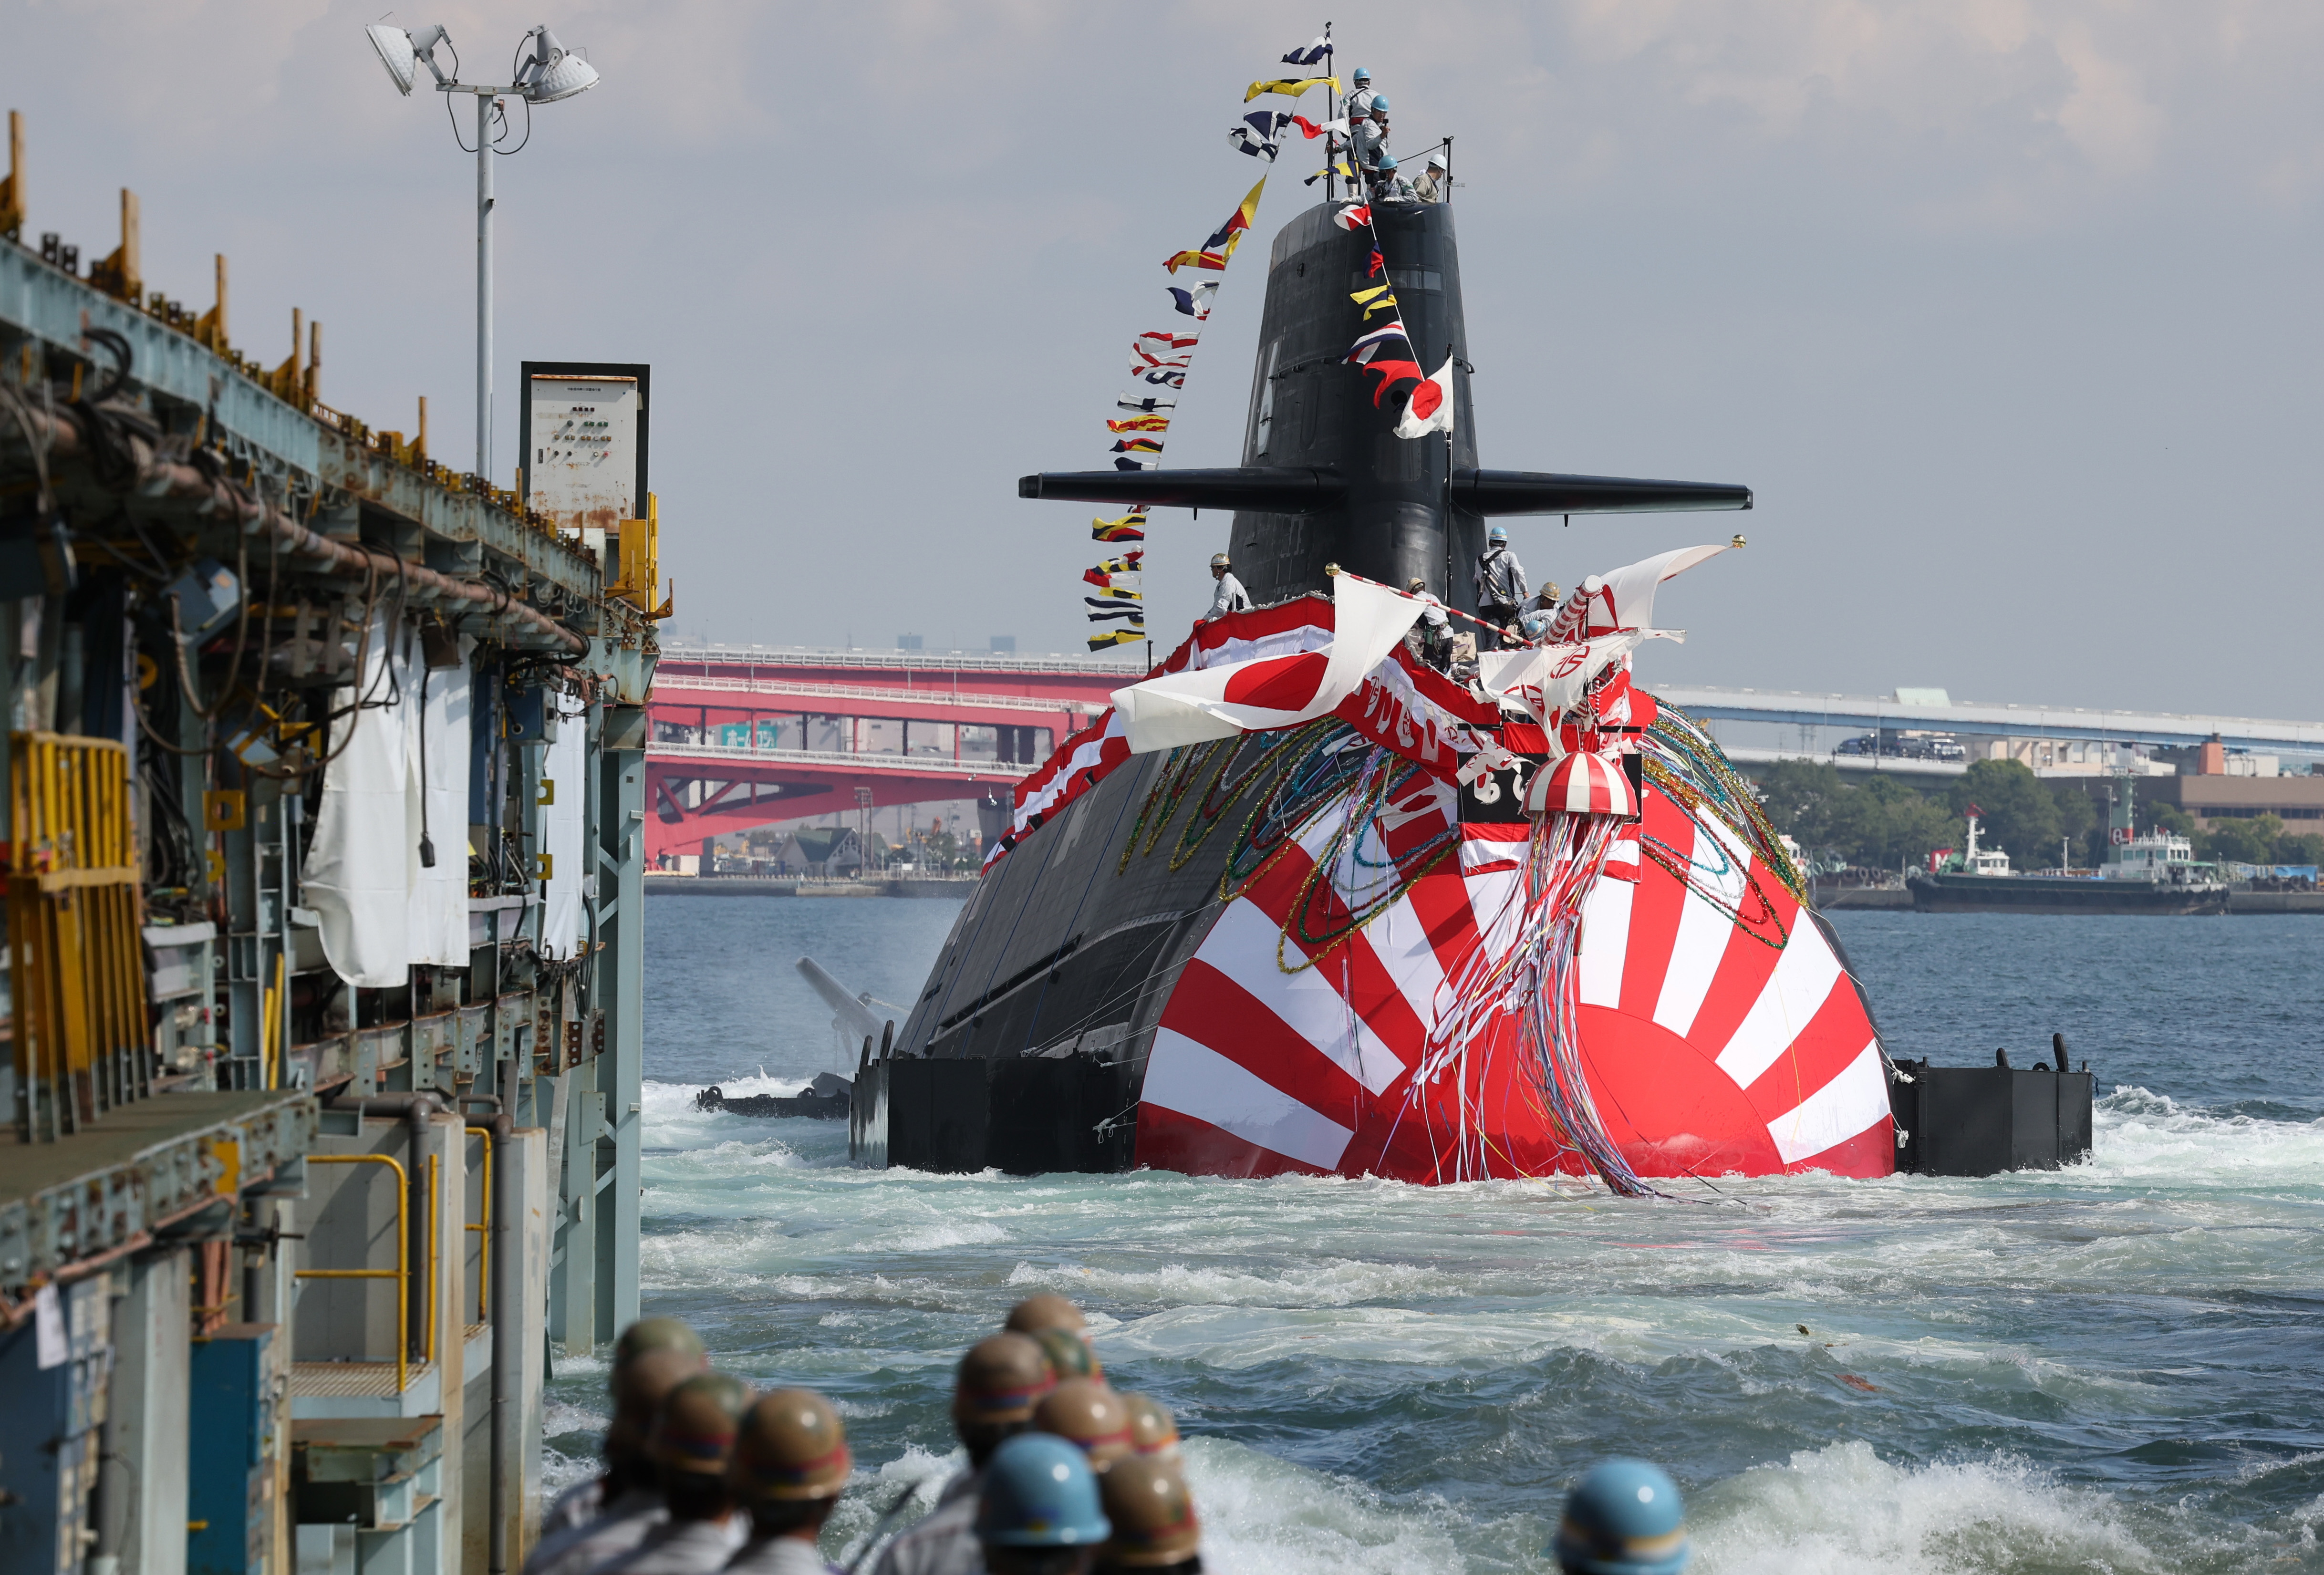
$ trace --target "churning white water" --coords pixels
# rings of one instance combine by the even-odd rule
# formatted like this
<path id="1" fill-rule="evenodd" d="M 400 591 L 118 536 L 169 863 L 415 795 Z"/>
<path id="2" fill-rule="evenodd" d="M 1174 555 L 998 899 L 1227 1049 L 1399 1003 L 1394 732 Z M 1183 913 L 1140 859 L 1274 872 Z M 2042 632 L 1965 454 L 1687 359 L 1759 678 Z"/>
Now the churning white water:
<path id="1" fill-rule="evenodd" d="M 2058 1028 L 2100 1075 L 2095 1156 L 2070 1170 L 1970 1181 L 1725 1181 L 1674 1201 L 1626 1202 L 1577 1184 L 1493 1183 L 1434 1189 L 1346 1180 L 1206 1181 L 1163 1174 L 1021 1178 L 859 1172 L 847 1165 L 844 1125 L 696 1113 L 697 1088 L 787 1091 L 834 1062 L 828 1017 L 790 971 L 803 952 L 886 1000 L 910 1000 L 955 910 L 949 902 L 652 899 L 644 1260 L 648 1309 L 695 1322 L 723 1365 L 755 1384 L 807 1383 L 835 1396 L 848 1419 L 862 1479 L 825 1542 L 842 1559 L 890 1499 L 947 1469 L 950 1365 L 1021 1295 L 1055 1288 L 1090 1309 L 1110 1377 L 1161 1397 L 1181 1418 L 1213 1566 L 1240 1575 L 1538 1570 L 1562 1490 L 1596 1457 L 1635 1452 L 1665 1462 L 1687 1489 L 1698 1571 L 2324 1570 L 2324 925 L 2296 917 L 2167 920 L 1840 915 L 1840 926 L 1895 1053 L 1970 1064 L 2007 1043 L 2028 1065 Z M 551 1475 L 582 1472 L 604 1418 L 602 1361 L 558 1360 Z"/>

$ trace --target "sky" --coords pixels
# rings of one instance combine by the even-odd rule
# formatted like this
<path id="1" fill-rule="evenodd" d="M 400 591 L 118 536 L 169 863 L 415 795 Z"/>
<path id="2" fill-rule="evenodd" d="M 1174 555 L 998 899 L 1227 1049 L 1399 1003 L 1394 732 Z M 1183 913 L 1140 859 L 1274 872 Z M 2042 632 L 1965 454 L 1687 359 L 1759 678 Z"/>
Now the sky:
<path id="1" fill-rule="evenodd" d="M 1666 588 L 1657 616 L 1690 635 L 1641 658 L 1646 680 L 1866 694 L 1930 685 L 1963 698 L 2301 718 L 2324 716 L 2310 631 L 2319 579 L 2319 198 L 2324 183 L 2324 6 L 2280 1 L 1437 0 L 1426 6 L 1342 0 L 1331 7 L 1342 69 L 1366 65 L 1393 102 L 1397 146 L 1455 135 L 1458 212 L 1481 463 L 1504 467 L 1748 483 L 1751 514 L 1511 520 L 1527 569 L 1563 582 L 1740 528 L 1751 541 Z M 904 632 L 938 647 L 1080 650 L 1089 508 L 1016 498 L 1024 472 L 1100 467 L 1131 336 L 1163 321 L 1162 258 L 1210 233 L 1259 171 L 1226 144 L 1246 85 L 1322 29 L 1321 10 L 1249 1 L 791 4 L 541 0 L 392 12 L 399 25 L 444 22 L 472 79 L 503 78 L 524 28 L 544 19 L 604 75 L 590 93 L 535 113 L 530 146 L 498 162 L 497 474 L 512 470 L 521 359 L 646 361 L 653 365 L 652 471 L 679 640 L 891 648 Z M 287 355 L 292 307 L 325 323 L 322 398 L 378 427 L 407 428 L 424 393 L 438 455 L 466 467 L 473 452 L 474 169 L 433 95 L 400 98 L 362 35 L 380 3 L 0 3 L 0 104 L 27 115 L 29 221 L 99 256 L 114 244 L 120 187 L 139 192 L 147 283 L 206 307 L 214 252 L 231 258 L 235 341 L 271 363 Z M 1300 153 L 1276 166 L 1250 244 L 1227 272 L 1170 438 L 1170 465 L 1237 462 L 1269 235 L 1312 201 Z M 1148 535 L 1148 626 L 1166 647 L 1205 605 L 1226 520 L 1161 512 Z"/>

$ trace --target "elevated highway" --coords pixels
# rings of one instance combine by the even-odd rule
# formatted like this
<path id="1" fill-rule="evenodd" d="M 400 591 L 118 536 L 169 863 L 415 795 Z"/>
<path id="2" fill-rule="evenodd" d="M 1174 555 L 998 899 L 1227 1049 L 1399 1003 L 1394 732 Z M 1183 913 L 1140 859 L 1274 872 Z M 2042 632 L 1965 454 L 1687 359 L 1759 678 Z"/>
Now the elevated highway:
<path id="1" fill-rule="evenodd" d="M 1720 687 L 1654 685 L 1654 693 L 1698 719 L 1872 731 L 1886 728 L 1922 729 L 1983 736 L 2140 744 L 2169 748 L 2190 748 L 2216 737 L 2229 750 L 2324 757 L 2324 722 L 2301 722 L 2213 715 L 1968 702 L 1936 705 L 1904 704 L 1892 698 Z"/>

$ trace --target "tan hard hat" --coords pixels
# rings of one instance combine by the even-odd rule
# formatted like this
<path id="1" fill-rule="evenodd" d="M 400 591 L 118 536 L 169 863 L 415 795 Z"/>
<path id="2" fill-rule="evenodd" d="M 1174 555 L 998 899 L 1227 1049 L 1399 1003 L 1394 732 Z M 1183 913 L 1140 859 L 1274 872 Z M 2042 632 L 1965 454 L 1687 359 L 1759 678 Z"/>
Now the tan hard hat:
<path id="1" fill-rule="evenodd" d="M 744 1502 L 797 1501 L 835 1497 L 847 1482 L 853 1465 L 840 1414 L 825 1397 L 807 1389 L 785 1388 L 761 1395 L 742 1417 L 727 1478 L 734 1497 Z"/>
<path id="2" fill-rule="evenodd" d="M 1006 1332 L 988 1338 L 970 1349 L 959 1365 L 952 1414 L 956 1425 L 995 1425 L 1028 1422 L 1038 1401 L 1055 1388 L 1057 1376 L 1040 1342 L 1023 1333 Z"/>
<path id="3" fill-rule="evenodd" d="M 1118 1463 L 1098 1478 L 1102 1506 L 1112 1532 L 1101 1549 L 1098 1561 L 1102 1566 L 1158 1567 L 1177 1564 L 1196 1552 L 1200 1540 L 1199 1524 L 1180 1462 L 1157 1456 L 1136 1456 Z"/>
<path id="4" fill-rule="evenodd" d="M 1223 568 L 1231 566 L 1231 560 L 1228 554 L 1222 552 L 1213 555 L 1210 560 L 1210 566 L 1213 568 Z"/>
<path id="5" fill-rule="evenodd" d="M 1174 1459 L 1179 1454 L 1180 1436 L 1173 1416 L 1167 1407 L 1145 1394 L 1128 1393 L 1121 1395 L 1130 1418 L 1133 1447 L 1139 1455 L 1156 1455 Z"/>
<path id="6" fill-rule="evenodd" d="M 690 1353 L 678 1346 L 642 1351 L 614 1369 L 612 1384 L 617 1425 L 625 1418 L 632 1422 L 641 1437 L 667 1395 L 681 1383 L 705 1371 L 705 1361 L 698 1350 Z"/>
<path id="7" fill-rule="evenodd" d="M 750 1400 L 749 1386 L 728 1374 L 701 1373 L 685 1380 L 670 1391 L 657 1412 L 648 1441 L 647 1454 L 659 1471 L 697 1478 L 718 1478 L 725 1472 L 734 1445 L 740 1419 Z"/>
<path id="8" fill-rule="evenodd" d="M 1004 1330 L 1031 1336 L 1048 1329 L 1062 1329 L 1079 1333 L 1086 1328 L 1086 1320 L 1076 1305 L 1065 1296 L 1053 1293 L 1042 1293 L 1020 1301 L 1012 1307 L 1004 1323 Z"/>
<path id="9" fill-rule="evenodd" d="M 1061 1381 L 1071 1378 L 1103 1379 L 1102 1369 L 1090 1346 L 1080 1334 L 1065 1329 L 1051 1328 L 1042 1330 L 1033 1336 L 1045 1352 L 1056 1377 Z"/>
<path id="10" fill-rule="evenodd" d="M 1416 576 L 1409 579 L 1407 586 L 1408 591 L 1415 593 L 1421 593 L 1425 591 L 1425 581 L 1424 577 Z"/>
<path id="11" fill-rule="evenodd" d="M 1061 1437 L 1081 1448 L 1093 1470 L 1101 1471 L 1134 1452 L 1130 1416 L 1121 1396 L 1097 1378 L 1074 1377 L 1065 1379 L 1034 1408 L 1033 1425 L 1037 1430 Z"/>
<path id="12" fill-rule="evenodd" d="M 613 1360 L 613 1386 L 618 1386 L 618 1374 L 625 1366 L 649 1351 L 675 1350 L 695 1358 L 696 1371 L 707 1365 L 705 1346 L 697 1333 L 681 1321 L 673 1318 L 655 1317 L 638 1320 L 624 1330 L 615 1343 Z"/>

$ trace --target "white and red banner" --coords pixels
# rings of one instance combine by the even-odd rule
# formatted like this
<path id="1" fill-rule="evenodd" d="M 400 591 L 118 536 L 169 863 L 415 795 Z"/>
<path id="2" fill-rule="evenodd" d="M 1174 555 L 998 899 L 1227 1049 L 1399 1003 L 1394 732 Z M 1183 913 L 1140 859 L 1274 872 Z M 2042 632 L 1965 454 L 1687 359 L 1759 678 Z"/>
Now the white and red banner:
<path id="1" fill-rule="evenodd" d="M 1342 575 L 1335 583 L 1333 638 L 1316 649 L 1163 675 L 1113 692 L 1114 707 L 1123 715 L 1132 753 L 1146 753 L 1259 730 L 1298 725 L 1333 713 L 1399 644 L 1422 609 L 1417 600 L 1370 582 Z"/>

